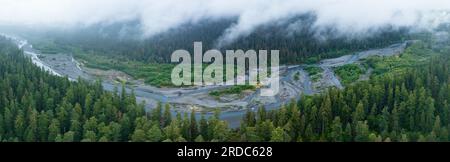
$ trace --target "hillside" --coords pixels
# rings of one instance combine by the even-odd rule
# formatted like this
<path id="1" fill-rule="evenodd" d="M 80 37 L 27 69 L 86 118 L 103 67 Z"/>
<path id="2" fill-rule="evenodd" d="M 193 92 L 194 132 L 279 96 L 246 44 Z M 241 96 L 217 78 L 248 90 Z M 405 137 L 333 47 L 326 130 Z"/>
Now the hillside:
<path id="1" fill-rule="evenodd" d="M 450 90 L 448 49 L 442 48 L 433 50 L 431 45 L 423 44 L 410 48 L 399 58 L 370 58 L 368 65 L 378 73 L 373 79 L 350 85 L 343 90 L 331 89 L 320 95 L 303 97 L 297 102 L 293 102 L 276 110 L 267 111 L 260 109 L 256 112 L 248 111 L 238 129 L 229 129 L 227 122 L 219 120 L 219 114 L 198 121 L 195 115 L 179 114 L 172 118 L 170 107 L 166 106 L 165 111 L 160 104 L 149 113 L 145 113 L 143 106 L 138 104 L 134 95 L 105 92 L 99 82 L 93 84 L 82 81 L 72 82 L 65 78 L 51 75 L 35 66 L 8 39 L 1 39 L 1 60 L 1 93 L 0 135 L 3 141 L 448 141 L 448 117 Z"/>
<path id="2" fill-rule="evenodd" d="M 50 31 L 39 34 L 33 33 L 34 39 L 30 39 L 36 47 L 46 53 L 68 52 L 75 53 L 85 53 L 94 54 L 121 59 L 125 58 L 131 61 L 142 61 L 146 63 L 170 63 L 170 56 L 174 50 L 185 49 L 192 52 L 193 48 L 193 42 L 198 41 L 202 41 L 204 50 L 219 48 L 223 50 L 230 49 L 241 49 L 245 50 L 254 49 L 268 49 L 272 50 L 276 49 L 280 50 L 280 61 L 286 64 L 313 63 L 326 58 L 334 58 L 352 52 L 373 48 L 377 48 L 404 41 L 410 39 L 409 28 L 396 28 L 388 26 L 371 32 L 364 36 L 351 36 L 341 35 L 330 26 L 328 30 L 314 30 L 313 23 L 316 17 L 310 13 L 281 21 L 277 23 L 264 25 L 258 28 L 253 32 L 246 36 L 244 36 L 229 44 L 218 46 L 218 42 L 223 34 L 226 33 L 226 29 L 235 24 L 237 19 L 232 18 L 216 20 L 204 20 L 197 23 L 187 23 L 163 33 L 150 37 L 145 37 L 139 32 L 140 21 L 131 21 L 127 23 L 105 24 L 99 24 L 89 27 L 74 30 Z"/>

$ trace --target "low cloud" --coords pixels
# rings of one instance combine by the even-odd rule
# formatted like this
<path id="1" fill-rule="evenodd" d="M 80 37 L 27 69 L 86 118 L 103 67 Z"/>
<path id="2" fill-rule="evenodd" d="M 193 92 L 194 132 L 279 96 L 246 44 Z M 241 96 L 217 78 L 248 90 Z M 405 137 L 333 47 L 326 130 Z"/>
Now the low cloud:
<path id="1" fill-rule="evenodd" d="M 440 24 L 450 22 L 450 1 L 444 0 L 244 0 L 131 0 L 20 0 L 0 0 L 0 25 L 32 26 L 45 27 L 68 28 L 86 27 L 94 24 L 123 22 L 133 20 L 140 20 L 140 28 L 144 36 L 148 37 L 180 27 L 187 23 L 194 23 L 204 20 L 219 20 L 225 18 L 237 18 L 237 22 L 230 26 L 217 41 L 219 46 L 228 44 L 241 37 L 247 36 L 260 26 L 273 23 L 306 13 L 312 13 L 316 15 L 316 21 L 311 25 L 319 31 L 331 27 L 336 28 L 337 34 L 348 35 L 354 35 L 365 34 L 369 31 L 373 31 L 386 26 L 399 27 L 410 27 L 417 30 L 431 30 Z M 295 23 L 288 28 L 295 28 Z"/>

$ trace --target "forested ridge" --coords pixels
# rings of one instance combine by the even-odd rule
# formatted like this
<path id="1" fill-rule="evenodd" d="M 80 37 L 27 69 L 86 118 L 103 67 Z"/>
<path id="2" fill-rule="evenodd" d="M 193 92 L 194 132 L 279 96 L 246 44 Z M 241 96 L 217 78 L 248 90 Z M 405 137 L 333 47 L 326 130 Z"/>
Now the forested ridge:
<path id="1" fill-rule="evenodd" d="M 349 86 L 343 90 L 331 89 L 323 94 L 315 96 L 305 96 L 277 110 L 266 111 L 262 108 L 255 112 L 249 111 L 243 118 L 239 129 L 229 129 L 227 123 L 218 119 L 219 112 L 209 118 L 196 119 L 194 115 L 179 114 L 172 118 L 169 105 L 160 105 L 150 112 L 146 112 L 143 105 L 137 103 L 133 94 L 117 93 L 118 91 L 111 93 L 103 90 L 100 82 L 90 83 L 83 81 L 71 82 L 67 79 L 51 75 L 32 64 L 31 59 L 27 58 L 9 40 L 1 38 L 0 43 L 0 137 L 2 141 L 54 141 L 61 142 L 82 141 L 86 142 L 103 141 L 148 141 L 152 142 L 169 141 L 272 141 L 276 142 L 289 141 L 448 141 L 450 125 L 450 68 L 448 55 L 440 56 L 432 59 L 424 66 L 408 68 L 403 74 L 389 74 Z"/>
<path id="2" fill-rule="evenodd" d="M 443 56 L 433 59 L 426 67 L 414 68 L 401 75 L 389 75 L 366 82 L 358 83 L 342 90 L 332 89 L 323 95 L 311 97 L 303 97 L 300 101 L 291 103 L 276 111 L 266 112 L 262 109 L 256 113 L 248 112 L 241 132 L 247 135 L 251 141 L 308 141 L 449 141 L 449 119 L 450 79 L 449 62 L 448 57 Z M 253 132 L 259 136 L 252 136 Z"/>
<path id="3" fill-rule="evenodd" d="M 55 76 L 43 71 L 32 63 L 30 59 L 25 57 L 9 40 L 1 39 L 0 76 L 1 97 L 0 108 L 0 137 L 5 141 L 96 141 L 100 140 L 111 141 L 127 141 L 129 132 L 134 126 L 133 122 L 136 118 L 145 114 L 143 110 L 142 106 L 137 105 L 133 96 L 119 96 L 104 92 L 100 84 L 98 83 L 92 85 L 82 81 L 76 82 L 71 82 L 66 78 L 62 78 Z"/>
<path id="4" fill-rule="evenodd" d="M 230 131 L 224 121 L 218 121 L 218 114 L 208 119 L 201 119 L 198 123 L 194 116 L 188 118 L 187 114 L 183 117 L 179 114 L 173 119 L 168 104 L 163 109 L 161 105 L 154 109 L 150 114 L 144 110 L 144 105 L 136 103 L 134 93 L 127 95 L 123 86 L 120 94 L 118 89 L 112 93 L 104 91 L 100 81 L 89 83 L 80 79 L 76 82 L 72 82 L 65 78 L 54 76 L 42 70 L 33 64 L 30 58 L 25 57 L 22 51 L 7 39 L 0 38 L 0 139 L 5 142 L 21 141 L 32 142 L 75 142 L 79 141 L 86 142 L 106 142 L 110 141 L 121 142 L 134 141 L 138 142 L 147 141 L 184 141 L 203 140 L 197 135 L 203 132 L 205 136 L 222 140 L 226 139 L 221 131 Z"/>
<path id="5" fill-rule="evenodd" d="M 313 27 L 316 17 L 312 14 L 306 14 L 272 24 L 263 25 L 248 35 L 241 37 L 234 41 L 219 47 L 216 45 L 227 29 L 235 24 L 237 20 L 233 18 L 217 20 L 204 20 L 197 23 L 186 23 L 181 26 L 148 38 L 139 37 L 139 22 L 133 21 L 127 23 L 107 25 L 99 24 L 93 27 L 81 29 L 69 32 L 65 31 L 59 32 L 48 32 L 42 35 L 40 41 L 33 42 L 39 50 L 49 53 L 55 53 L 59 52 L 70 53 L 85 53 L 102 55 L 119 59 L 127 59 L 131 61 L 141 61 L 147 63 L 170 63 L 170 57 L 173 52 L 180 49 L 185 49 L 193 53 L 193 42 L 198 41 L 202 41 L 204 51 L 217 48 L 221 48 L 221 50 L 232 49 L 253 50 L 280 50 L 280 62 L 287 64 L 312 63 L 325 58 L 331 58 L 340 56 L 357 51 L 386 46 L 406 40 L 410 37 L 408 28 L 395 28 L 387 26 L 378 30 L 370 31 L 367 35 L 347 36 L 341 34 L 331 27 L 327 29 L 318 30 Z M 49 41 L 41 41 L 43 37 Z"/>
<path id="6" fill-rule="evenodd" d="M 325 58 L 333 58 L 375 48 L 380 48 L 413 39 L 417 39 L 417 34 L 412 32 L 407 28 L 395 28 L 391 26 L 387 26 L 358 35 L 350 35 L 341 33 L 332 27 L 318 29 L 314 27 L 315 18 L 314 14 L 305 14 L 273 23 L 260 26 L 247 35 L 242 36 L 233 41 L 224 44 L 220 43 L 229 28 L 236 24 L 238 20 L 234 18 L 229 18 L 217 20 L 204 20 L 194 23 L 187 23 L 150 37 L 145 37 L 140 29 L 140 22 L 136 20 L 124 23 L 98 24 L 84 28 L 69 30 L 54 30 L 46 32 L 40 32 L 26 31 L 20 32 L 30 41 L 34 48 L 45 54 L 54 54 L 59 53 L 71 55 L 86 67 L 105 70 L 117 70 L 125 73 L 136 79 L 143 79 L 146 84 L 159 87 L 175 87 L 170 80 L 170 72 L 176 64 L 170 61 L 171 54 L 178 49 L 186 49 L 193 55 L 193 43 L 201 40 L 204 52 L 211 49 L 220 49 L 224 54 L 226 50 L 279 50 L 281 64 L 314 64 Z"/>

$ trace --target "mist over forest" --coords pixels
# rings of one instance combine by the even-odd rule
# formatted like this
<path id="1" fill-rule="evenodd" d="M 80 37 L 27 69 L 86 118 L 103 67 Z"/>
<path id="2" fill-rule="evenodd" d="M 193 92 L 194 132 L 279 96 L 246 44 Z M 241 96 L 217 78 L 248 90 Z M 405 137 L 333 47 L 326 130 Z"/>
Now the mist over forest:
<path id="1" fill-rule="evenodd" d="M 0 141 L 55 142 L 270 142 L 407 142 L 418 141 L 423 142 L 450 141 L 450 36 L 450 0 L 220 0 L 0 0 Z M 268 86 L 259 84 L 253 85 L 174 85 L 171 74 L 177 63 L 171 62 L 171 53 L 182 48 L 193 54 L 194 42 L 202 42 L 203 50 L 279 50 L 280 55 L 279 92 L 273 96 L 261 96 L 261 89 Z"/>

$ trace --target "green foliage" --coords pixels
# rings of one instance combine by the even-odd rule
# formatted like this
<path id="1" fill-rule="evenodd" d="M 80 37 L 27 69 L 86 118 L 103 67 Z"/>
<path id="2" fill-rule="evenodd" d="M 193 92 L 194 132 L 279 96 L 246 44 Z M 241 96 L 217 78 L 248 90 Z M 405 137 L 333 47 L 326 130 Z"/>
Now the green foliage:
<path id="1" fill-rule="evenodd" d="M 437 52 L 427 47 L 431 45 L 426 42 L 420 41 L 415 43 L 414 43 L 403 52 L 400 56 L 392 57 L 380 57 L 376 56 L 370 57 L 366 60 L 364 64 L 365 66 L 373 69 L 373 75 L 380 75 L 388 73 L 395 74 L 404 73 L 409 68 L 423 66 L 428 63 L 430 58 L 440 55 Z"/>
<path id="2" fill-rule="evenodd" d="M 238 85 L 236 86 L 232 86 L 232 87 L 221 90 L 213 91 L 209 93 L 209 95 L 214 96 L 219 96 L 231 94 L 241 94 L 243 91 L 248 90 L 254 90 L 255 88 L 255 86 L 251 85 Z"/>
<path id="3" fill-rule="evenodd" d="M 316 81 L 320 79 L 321 77 L 322 71 L 323 73 L 323 69 L 319 67 L 315 66 L 307 66 L 309 67 L 305 67 L 304 69 L 309 75 L 313 81 Z"/>
<path id="4" fill-rule="evenodd" d="M 162 87 L 173 86 L 170 79 L 171 70 L 175 65 L 171 64 L 171 53 L 180 49 L 185 49 L 193 55 L 193 41 L 203 40 L 203 51 L 216 48 L 216 42 L 230 25 L 234 24 L 236 20 L 212 21 L 203 22 L 198 25 L 186 24 L 185 28 L 179 30 L 175 28 L 172 32 L 163 33 L 159 36 L 146 39 L 127 39 L 116 34 L 124 31 L 116 26 L 93 26 L 69 32 L 65 31 L 53 31 L 31 36 L 30 40 L 36 49 L 44 53 L 66 53 L 73 54 L 77 59 L 82 60 L 86 66 L 105 70 L 113 69 L 122 71 L 138 79 L 142 79 L 149 84 Z M 366 39 L 349 39 L 345 37 L 335 36 L 327 32 L 320 34 L 325 36 L 330 35 L 329 39 L 323 40 L 318 40 L 311 28 L 306 26 L 313 24 L 314 16 L 307 14 L 293 18 L 292 22 L 302 21 L 306 28 L 287 34 L 292 36 L 286 37 L 286 24 L 270 25 L 263 28 L 258 28 L 255 32 L 224 47 L 221 49 L 243 49 L 244 51 L 252 49 L 280 49 L 280 62 L 284 64 L 315 63 L 326 58 L 333 58 L 357 51 L 373 48 L 386 46 L 400 41 L 410 36 L 405 29 L 393 30 L 389 29 L 381 30 L 378 34 Z M 221 50 L 224 54 L 226 50 Z"/>
<path id="5" fill-rule="evenodd" d="M 450 141 L 447 128 L 450 120 L 443 120 L 442 116 L 448 116 L 448 105 L 450 94 L 450 59 L 446 56 L 440 56 L 436 58 L 427 59 L 428 63 L 419 67 L 411 67 L 394 76 L 388 73 L 374 78 L 369 81 L 363 81 L 348 86 L 344 90 L 332 89 L 321 95 L 301 98 L 300 102 L 293 102 L 276 110 L 265 112 L 265 122 L 259 121 L 259 117 L 250 111 L 244 117 L 242 126 L 247 126 L 242 135 L 246 141 L 268 141 L 266 138 L 269 133 L 257 133 L 266 132 L 263 126 L 268 121 L 272 122 L 275 129 L 271 133 L 270 141 L 283 141 L 281 128 L 291 137 L 291 141 L 346 141 L 369 142 L 396 141 L 400 142 L 407 141 Z"/>
<path id="6" fill-rule="evenodd" d="M 316 75 L 323 72 L 323 69 L 319 67 L 315 66 L 307 66 L 309 67 L 305 67 L 304 70 L 308 72 L 310 76 Z"/>
<path id="7" fill-rule="evenodd" d="M 289 142 L 291 140 L 289 136 L 281 127 L 278 127 L 274 129 L 271 133 L 271 137 L 270 142 Z"/>
<path id="8" fill-rule="evenodd" d="M 300 79 L 300 73 L 298 72 L 294 74 L 294 80 L 297 81 Z"/>
<path id="9" fill-rule="evenodd" d="M 76 53 L 75 57 L 81 60 L 87 67 L 100 69 L 105 70 L 115 69 L 116 70 L 122 71 L 131 76 L 138 79 L 144 79 L 145 83 L 156 86 L 163 87 L 173 86 L 171 81 L 171 77 L 172 69 L 176 66 L 173 64 L 165 64 L 149 63 L 145 63 L 137 61 L 130 60 L 126 58 L 122 57 L 110 57 L 98 55 L 94 53 Z"/>
<path id="10" fill-rule="evenodd" d="M 140 129 L 136 129 L 132 135 L 131 140 L 134 142 L 145 142 L 147 139 L 146 135 L 144 130 Z"/>
<path id="11" fill-rule="evenodd" d="M 148 134 L 147 132 L 148 136 L 150 142 L 158 142 L 162 141 L 162 140 L 164 137 L 162 132 L 159 126 L 157 125 L 153 125 L 151 129 L 149 129 Z"/>
<path id="12" fill-rule="evenodd" d="M 176 29 L 161 34 L 144 40 L 138 39 L 123 38 L 122 31 L 121 25 L 103 26 L 105 25 L 95 25 L 70 32 L 64 31 L 44 32 L 41 37 L 46 39 L 43 44 L 46 48 L 63 47 L 75 47 L 80 51 L 88 53 L 93 50 L 96 55 L 112 57 L 123 57 L 133 61 L 139 61 L 147 63 L 169 63 L 171 54 L 176 50 L 185 49 L 193 54 L 193 42 L 200 40 L 203 42 L 203 47 L 204 51 L 215 48 L 216 41 L 222 36 L 224 32 L 238 20 L 233 18 L 217 21 L 203 21 L 193 24 L 185 24 L 184 28 Z M 336 36 L 334 32 L 326 31 L 319 33 L 328 39 L 317 39 L 313 25 L 315 20 L 314 15 L 308 14 L 293 17 L 284 23 L 271 24 L 257 29 L 245 37 L 243 37 L 222 48 L 223 49 L 241 49 L 245 50 L 254 49 L 280 49 L 280 62 L 285 64 L 302 63 L 316 63 L 321 60 L 327 58 L 333 58 L 364 49 L 380 47 L 386 46 L 409 38 L 408 30 L 386 28 L 365 39 L 349 39 L 343 36 Z M 286 30 L 292 22 L 302 22 L 302 28 L 293 32 Z M 32 44 L 40 44 L 35 41 Z M 140 37 L 137 33 L 135 36 Z"/>
<path id="13" fill-rule="evenodd" d="M 365 70 L 361 69 L 361 68 L 359 65 L 355 64 L 349 64 L 342 66 L 338 67 L 334 70 L 337 76 L 339 76 L 339 77 L 344 85 L 347 85 L 356 81 L 360 78 L 360 75 L 365 73 Z"/>
<path id="14" fill-rule="evenodd" d="M 133 94 L 129 95 L 119 95 L 104 91 L 100 82 L 90 83 L 80 80 L 77 82 L 72 82 L 65 78 L 54 76 L 35 66 L 30 59 L 25 57 L 22 52 L 6 39 L 0 38 L 0 85 L 2 102 L 0 102 L 0 132 L 1 140 L 10 141 L 30 141 L 45 142 L 49 141 L 66 142 L 74 142 L 81 141 L 85 142 L 128 141 L 162 141 L 164 136 L 159 125 L 152 126 L 152 121 L 149 114 L 144 113 L 144 106 L 136 103 L 136 99 Z"/>
<path id="15" fill-rule="evenodd" d="M 401 56 L 389 62 L 392 72 L 382 72 L 369 81 L 360 82 L 347 86 L 344 90 L 331 89 L 320 95 L 303 97 L 298 102 L 294 101 L 275 110 L 266 111 L 263 107 L 256 112 L 250 111 L 243 118 L 240 129 L 230 129 L 225 121 L 219 120 L 219 111 L 208 119 L 203 116 L 197 123 L 195 115 L 178 115 L 172 120 L 169 104 L 162 111 L 162 105 L 146 113 L 143 105 L 137 104 L 134 95 L 120 95 L 104 91 L 100 82 L 90 83 L 83 81 L 71 82 L 66 78 L 53 76 L 37 67 L 6 39 L 0 39 L 0 116 L 0 141 L 30 141 L 45 142 L 49 141 L 64 142 L 94 142 L 119 141 L 151 142 L 220 141 L 271 141 L 275 142 L 318 141 L 365 141 L 369 142 L 410 141 L 449 141 L 448 129 L 450 112 L 450 61 L 448 56 L 431 57 L 424 54 L 430 52 L 432 56 L 437 54 L 429 50 L 425 44 L 411 47 Z M 383 69 L 381 61 L 371 60 L 366 64 L 376 70 Z M 235 93 L 246 88 L 241 87 L 221 93 Z M 410 59 L 409 65 L 398 63 Z M 412 58 L 423 58 L 414 63 Z"/>

